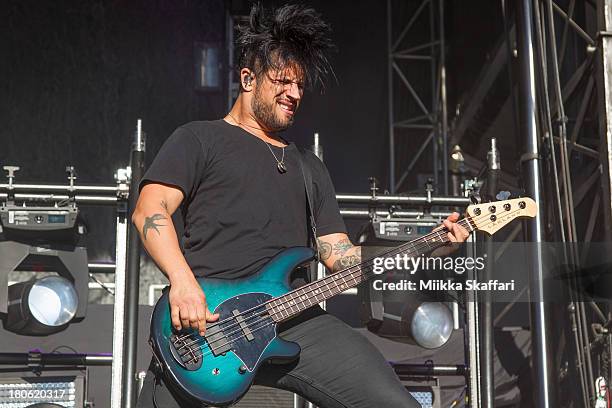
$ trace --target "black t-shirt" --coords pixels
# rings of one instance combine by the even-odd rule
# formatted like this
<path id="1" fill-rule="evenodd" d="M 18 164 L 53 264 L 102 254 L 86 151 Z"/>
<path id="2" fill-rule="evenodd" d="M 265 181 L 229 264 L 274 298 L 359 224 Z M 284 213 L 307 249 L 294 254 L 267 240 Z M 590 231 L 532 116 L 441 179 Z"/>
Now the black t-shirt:
<path id="1" fill-rule="evenodd" d="M 286 173 L 282 174 L 277 170 L 277 163 L 268 146 L 280 161 L 282 157 L 282 148 L 270 145 L 240 128 L 222 120 L 190 122 L 178 128 L 164 144 L 142 180 L 141 187 L 147 183 L 157 182 L 178 187 L 185 197 L 181 207 L 184 223 L 182 242 L 185 258 L 196 275 L 230 279 L 249 275 L 256 271 L 281 250 L 293 246 L 306 246 L 308 242 L 306 194 L 298 159 L 300 152 L 293 143 L 285 148 Z M 333 186 L 326 168 L 314 154 L 308 151 L 303 164 L 311 169 L 313 181 L 313 203 L 318 236 L 346 231 L 337 203 Z"/>

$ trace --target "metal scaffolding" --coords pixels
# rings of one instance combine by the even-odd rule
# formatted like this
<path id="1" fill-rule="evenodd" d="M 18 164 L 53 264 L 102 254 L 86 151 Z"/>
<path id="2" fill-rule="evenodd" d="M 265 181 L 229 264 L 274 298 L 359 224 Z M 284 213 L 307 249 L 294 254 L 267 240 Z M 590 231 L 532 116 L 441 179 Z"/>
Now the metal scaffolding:
<path id="1" fill-rule="evenodd" d="M 612 27 L 612 0 L 600 0 L 595 3 L 568 1 L 566 10 L 551 0 L 536 0 L 534 4 L 534 17 L 537 42 L 539 85 L 537 89 L 540 111 L 541 145 L 547 149 L 546 159 L 548 179 L 554 181 L 548 191 L 549 240 L 559 240 L 570 244 L 565 255 L 568 265 L 574 265 L 572 272 L 578 273 L 588 254 L 589 245 L 594 239 L 610 241 L 612 225 L 610 190 L 611 175 L 610 170 L 612 139 L 612 107 L 610 62 L 612 57 L 609 31 Z M 609 304 L 597 304 L 582 288 L 580 280 L 574 275 L 572 283 L 576 291 L 570 291 L 568 311 L 572 329 L 575 369 L 580 378 L 581 404 L 592 407 L 596 397 L 594 379 L 601 375 L 610 380 L 611 374 L 598 360 L 593 347 L 596 335 L 592 329 L 592 324 L 610 325 Z M 589 216 L 580 220 L 578 210 L 588 212 Z M 595 228 L 600 217 L 604 220 L 599 231 Z M 580 250 L 573 243 L 581 243 L 584 247 Z M 540 400 L 551 396 L 539 395 Z M 545 357 L 536 355 L 543 362 Z M 604 352 L 610 357 L 610 349 Z"/>
<path id="2" fill-rule="evenodd" d="M 570 0 L 562 7 L 551 0 L 525 0 L 517 11 L 516 26 L 507 24 L 507 57 L 503 57 L 503 45 L 498 45 L 492 62 L 483 73 L 472 95 L 477 95 L 456 122 L 453 144 L 461 138 L 482 98 L 501 71 L 501 66 L 511 53 L 510 49 L 517 43 L 517 54 L 525 59 L 525 36 L 531 36 L 532 75 L 516 75 L 517 88 L 533 95 L 533 116 L 524 112 L 526 98 L 521 99 L 521 136 L 525 136 L 527 127 L 533 126 L 533 133 L 537 135 L 537 144 L 530 149 L 520 158 L 524 164 L 534 162 L 535 179 L 528 168 L 522 176 L 528 186 L 541 184 L 542 192 L 527 188 L 528 193 L 542 195 L 542 215 L 546 220 L 538 242 L 565 242 L 564 265 L 570 265 L 567 316 L 568 325 L 564 334 L 568 337 L 566 349 L 547 350 L 551 343 L 545 339 L 552 334 L 553 317 L 541 300 L 546 289 L 542 284 L 541 273 L 544 266 L 533 265 L 531 294 L 543 292 L 534 299 L 531 316 L 535 402 L 540 407 L 555 406 L 561 389 L 554 385 L 564 369 L 558 365 L 563 357 L 570 365 L 570 378 L 579 377 L 571 385 L 576 387 L 579 395 L 574 402 L 581 406 L 593 406 L 596 397 L 594 379 L 601 375 L 609 380 L 612 376 L 609 364 L 601 364 L 601 354 L 607 354 L 606 360 L 610 359 L 611 349 L 593 347 L 603 336 L 593 330 L 594 325 L 611 326 L 609 304 L 596 302 L 585 292 L 577 275 L 587 256 L 590 243 L 595 240 L 610 241 L 612 226 L 612 200 L 610 195 L 612 140 L 611 50 L 610 33 L 612 21 L 612 0 L 578 2 Z M 537 175 L 536 159 L 541 161 L 542 175 Z M 525 10 L 529 11 L 529 24 L 525 24 Z M 576 243 L 584 245 L 580 251 Z M 582 212 L 589 217 L 579 217 Z M 610 345 L 609 338 L 603 343 Z"/>
<path id="3" fill-rule="evenodd" d="M 448 194 L 448 146 L 447 141 L 448 129 L 447 114 L 444 27 L 444 0 L 423 0 L 414 11 L 406 2 L 395 0 L 387 0 L 388 98 L 389 172 L 389 190 L 392 194 L 401 190 L 408 176 L 431 144 L 432 156 L 432 173 L 436 192 Z M 429 78 L 429 88 L 421 89 L 413 82 L 413 78 Z M 423 40 L 422 30 L 427 30 L 428 38 Z M 414 147 L 417 142 L 419 146 L 415 154 Z"/>
<path id="4" fill-rule="evenodd" d="M 565 348 L 552 350 L 556 363 L 551 368 L 547 350 L 535 338 L 532 359 L 537 378 L 534 384 L 538 406 L 549 406 L 560 390 L 545 382 L 563 377 L 561 359 L 569 363 L 569 372 L 564 376 L 577 379 L 560 391 L 565 392 L 575 386 L 580 395 L 574 402 L 581 406 L 593 406 L 595 397 L 594 377 L 604 376 L 609 382 L 612 378 L 612 365 L 601 363 L 601 346 L 598 351 L 593 345 L 608 344 L 603 348 L 608 362 L 612 357 L 610 332 L 594 333 L 593 326 L 612 327 L 610 304 L 596 302 L 585 293 L 576 274 L 588 256 L 591 242 L 612 240 L 612 53 L 612 0 L 554 2 L 550 0 L 526 0 L 517 10 L 517 3 L 501 1 L 504 16 L 515 13 L 517 24 L 510 17 L 505 23 L 505 39 L 498 42 L 467 98 L 467 102 L 454 122 L 451 145 L 457 144 L 468 134 L 467 130 L 476 119 L 476 114 L 497 79 L 508 65 L 512 88 L 531 87 L 537 114 L 531 118 L 538 138 L 537 155 L 522 154 L 521 162 L 541 160 L 543 217 L 547 217 L 541 241 L 566 243 L 565 265 L 574 265 L 570 285 L 575 289 L 569 291 L 566 317 L 570 327 Z M 517 37 L 526 35 L 526 29 L 532 37 L 533 75 L 529 83 L 523 83 L 526 76 L 512 71 L 513 60 L 522 53 L 518 48 L 526 46 Z M 544 309 L 535 312 L 545 325 L 541 326 L 537 320 L 532 320 L 532 332 L 539 336 L 552 320 Z M 467 167 L 474 173 L 482 166 L 482 161 L 465 153 Z M 504 115 L 516 106 L 514 90 L 503 105 Z M 526 6 L 532 11 L 528 28 L 519 17 Z M 518 182 L 507 175 L 505 184 L 518 186 Z M 524 140 L 524 130 L 519 137 L 517 129 L 516 141 Z M 579 251 L 574 243 L 579 243 L 584 247 Z M 499 130 L 493 124 L 492 131 Z"/>

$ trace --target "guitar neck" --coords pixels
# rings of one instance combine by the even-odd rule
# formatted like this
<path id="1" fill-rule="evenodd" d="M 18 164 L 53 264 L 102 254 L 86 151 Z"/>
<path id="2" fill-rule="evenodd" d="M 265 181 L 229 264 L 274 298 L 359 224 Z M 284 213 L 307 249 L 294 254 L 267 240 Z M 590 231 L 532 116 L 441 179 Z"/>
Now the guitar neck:
<path id="1" fill-rule="evenodd" d="M 443 228 L 392 249 L 360 263 L 337 272 L 287 293 L 268 302 L 268 311 L 275 322 L 285 321 L 306 309 L 358 285 L 376 275 L 373 271 L 374 259 L 381 257 L 394 257 L 398 255 L 402 256 L 415 257 L 435 249 L 449 242 L 447 230 Z M 469 219 L 464 218 L 457 223 L 470 232 L 476 229 Z"/>

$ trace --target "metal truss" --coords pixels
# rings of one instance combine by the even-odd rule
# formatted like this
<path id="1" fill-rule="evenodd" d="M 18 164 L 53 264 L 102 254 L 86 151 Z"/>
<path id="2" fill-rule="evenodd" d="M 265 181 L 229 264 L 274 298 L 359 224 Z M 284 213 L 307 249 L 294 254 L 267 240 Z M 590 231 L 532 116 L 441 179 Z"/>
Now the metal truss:
<path id="1" fill-rule="evenodd" d="M 591 241 L 612 241 L 612 37 L 612 0 L 576 1 L 529 0 L 533 9 L 533 28 L 535 60 L 535 80 L 533 86 L 537 101 L 537 125 L 544 167 L 547 227 L 546 240 L 584 244 L 579 252 L 576 246 L 568 246 L 568 253 L 564 254 L 568 265 L 575 265 L 574 273 L 579 271 L 587 256 Z M 609 304 L 596 303 L 581 290 L 578 278 L 570 282 L 576 288 L 570 296 L 568 310 L 572 332 L 566 347 L 573 347 L 573 363 L 581 396 L 576 406 L 594 406 L 595 391 L 594 378 L 601 375 L 612 381 L 612 363 L 602 364 L 601 351 L 595 352 L 594 345 L 610 344 L 609 332 L 594 333 L 593 326 L 612 327 Z M 504 68 L 511 61 L 518 31 L 515 24 L 506 24 L 506 41 L 500 41 L 491 53 L 492 58 L 482 71 L 459 116 L 454 121 L 451 145 L 459 144 L 465 135 L 485 97 Z M 470 158 L 472 162 L 465 164 L 473 173 L 483 164 L 476 158 Z M 503 106 L 506 114 L 514 104 L 512 94 Z M 536 367 L 543 356 L 534 351 L 533 362 Z M 506 176 L 506 185 L 518 185 L 518 180 Z M 538 389 L 536 393 L 549 393 L 549 389 Z M 504 4 L 515 5 L 502 0 L 501 4 L 506 13 Z M 550 400 L 548 395 L 536 401 Z M 562 405 L 570 401 L 559 401 Z M 611 359 L 609 349 L 607 359 Z"/>
<path id="2" fill-rule="evenodd" d="M 610 92 L 612 70 L 610 66 L 612 55 L 609 33 L 612 23 L 612 15 L 605 16 L 604 10 L 612 7 L 612 0 L 601 0 L 595 5 L 589 2 L 579 2 L 583 20 L 592 22 L 583 28 L 575 19 L 576 0 L 570 0 L 566 10 L 550 0 L 537 0 L 535 25 L 540 27 L 540 48 L 549 51 L 541 53 L 541 107 L 544 114 L 541 120 L 543 141 L 549 145 L 552 176 L 559 185 L 555 189 L 561 202 L 555 204 L 560 216 L 558 220 L 558 232 L 561 238 L 573 242 L 591 242 L 595 230 L 593 220 L 601 216 L 605 221 L 601 238 L 612 240 L 612 208 L 610 195 L 612 135 L 612 96 Z M 586 226 L 576 225 L 575 209 L 587 198 L 592 199 L 591 216 Z M 571 59 L 567 56 L 570 43 L 574 54 Z M 558 45 L 556 38 L 562 38 Z M 598 122 L 598 128 L 592 125 Z"/>
<path id="3" fill-rule="evenodd" d="M 387 0 L 388 80 L 389 187 L 390 192 L 394 193 L 401 189 L 411 171 L 431 145 L 434 185 L 437 192 L 448 194 L 448 167 L 447 163 L 448 149 L 447 139 L 448 129 L 447 117 L 444 28 L 444 0 L 424 0 L 420 2 L 407 2 L 396 0 Z M 414 82 L 415 78 L 421 81 L 426 77 L 429 81 L 428 88 Z M 428 38 L 423 38 L 422 32 L 426 28 L 428 32 Z M 411 8 L 417 4 L 416 10 Z M 419 146 L 415 153 L 415 145 Z"/>
<path id="4" fill-rule="evenodd" d="M 563 254 L 566 265 L 573 265 L 573 274 L 579 273 L 593 238 L 609 241 L 612 217 L 610 196 L 612 137 L 612 113 L 611 74 L 612 43 L 608 34 L 612 24 L 612 0 L 600 0 L 595 3 L 570 1 L 562 7 L 551 0 L 533 0 L 536 53 L 536 88 L 540 142 L 543 149 L 548 183 L 547 192 L 548 240 L 569 243 L 567 252 Z M 600 364 L 601 351 L 594 352 L 593 344 L 602 338 L 592 330 L 594 324 L 609 326 L 609 305 L 595 303 L 584 290 L 578 277 L 574 274 L 570 281 L 568 312 L 574 349 L 575 369 L 578 375 L 581 397 L 579 404 L 586 407 L 595 405 L 595 377 L 604 376 L 609 381 L 612 376 L 611 368 Z M 537 401 L 556 400 L 553 396 L 541 395 L 551 390 L 539 389 Z M 589 212 L 589 218 L 578 220 L 577 210 Z M 534 365 L 539 366 L 538 359 L 544 359 L 543 355 L 534 355 Z M 597 221 L 602 217 L 604 221 L 596 232 Z M 580 250 L 573 243 L 583 243 L 585 247 Z M 605 353 L 610 357 L 609 348 Z"/>

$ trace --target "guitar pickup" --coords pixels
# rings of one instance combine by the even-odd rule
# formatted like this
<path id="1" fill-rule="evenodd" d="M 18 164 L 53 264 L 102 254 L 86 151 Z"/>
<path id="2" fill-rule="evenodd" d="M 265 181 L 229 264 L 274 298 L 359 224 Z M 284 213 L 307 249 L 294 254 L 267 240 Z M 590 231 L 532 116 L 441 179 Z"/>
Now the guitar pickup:
<path id="1" fill-rule="evenodd" d="M 205 337 L 212 352 L 215 357 L 224 353 L 232 349 L 232 341 L 228 340 L 220 325 L 217 325 L 210 328 L 206 331 Z M 247 341 L 251 341 L 254 340 L 254 336 L 238 310 L 233 310 L 232 314 L 237 323 L 244 335 Z"/>
<path id="2" fill-rule="evenodd" d="M 249 328 L 245 323 L 243 318 L 238 310 L 233 310 L 232 313 L 243 332 L 248 342 L 254 340 L 254 337 Z"/>
<path id="3" fill-rule="evenodd" d="M 215 357 L 224 353 L 231 350 L 232 345 L 219 325 L 206 329 L 205 337 L 207 341 L 212 353 Z"/>

